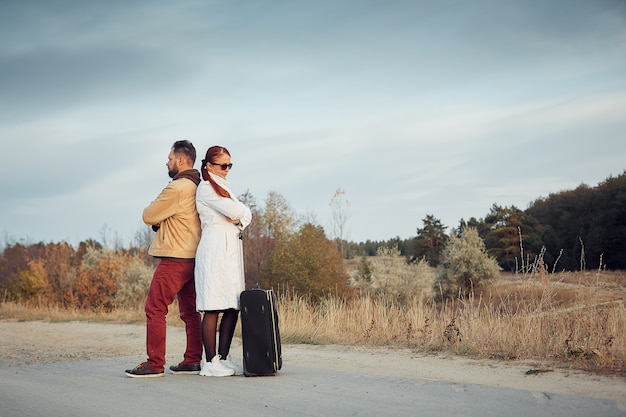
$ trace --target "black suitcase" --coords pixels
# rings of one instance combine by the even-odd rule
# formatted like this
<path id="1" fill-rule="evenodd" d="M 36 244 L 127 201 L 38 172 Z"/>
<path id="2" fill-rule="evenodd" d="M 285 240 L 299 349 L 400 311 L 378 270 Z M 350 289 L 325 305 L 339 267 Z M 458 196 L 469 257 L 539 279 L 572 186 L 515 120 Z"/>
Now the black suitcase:
<path id="1" fill-rule="evenodd" d="M 261 289 L 256 286 L 252 289 L 243 291 L 240 296 L 244 376 L 257 376 L 274 375 L 282 367 L 281 344 L 278 323 L 278 317 L 275 304 L 275 296 L 273 291 Z"/>

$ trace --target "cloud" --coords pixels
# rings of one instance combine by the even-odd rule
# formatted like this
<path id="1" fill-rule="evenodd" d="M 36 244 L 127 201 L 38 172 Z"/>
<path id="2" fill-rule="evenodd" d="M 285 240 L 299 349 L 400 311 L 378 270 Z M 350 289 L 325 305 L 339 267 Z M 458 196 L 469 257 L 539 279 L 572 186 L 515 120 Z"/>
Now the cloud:
<path id="1" fill-rule="evenodd" d="M 210 145 L 221 144 L 232 150 L 235 167 L 229 177 L 236 192 L 251 191 L 261 202 L 270 190 L 281 193 L 298 211 L 316 212 L 322 224 L 335 189 L 344 188 L 351 203 L 352 238 L 364 240 L 411 235 L 427 213 L 441 218 L 450 227 L 461 218 L 485 216 L 492 204 L 524 206 L 539 196 L 584 182 L 592 184 L 623 171 L 626 88 L 626 6 L 620 1 L 542 3 L 483 1 L 468 3 L 393 2 L 384 4 L 377 1 L 313 2 L 227 1 L 47 2 L 0 2 L 0 36 L 4 41 L 0 56 L 0 136 L 3 140 L 3 154 L 10 155 L 0 167 L 0 184 L 3 194 L 0 229 L 16 235 L 81 238 L 106 224 L 127 234 L 140 222 L 140 213 L 166 183 L 165 158 L 174 139 L 192 139 L 200 157 Z"/>

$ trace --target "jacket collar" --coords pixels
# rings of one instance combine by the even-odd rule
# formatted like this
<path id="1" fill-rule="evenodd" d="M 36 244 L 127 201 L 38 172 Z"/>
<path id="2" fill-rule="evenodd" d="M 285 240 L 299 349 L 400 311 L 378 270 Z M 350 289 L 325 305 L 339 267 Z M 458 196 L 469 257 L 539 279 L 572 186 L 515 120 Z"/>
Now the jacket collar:
<path id="1" fill-rule="evenodd" d="M 178 173 L 172 180 L 177 180 L 181 178 L 185 178 L 190 180 L 193 181 L 197 186 L 200 182 L 200 174 L 198 170 L 194 169 L 190 169 Z"/>

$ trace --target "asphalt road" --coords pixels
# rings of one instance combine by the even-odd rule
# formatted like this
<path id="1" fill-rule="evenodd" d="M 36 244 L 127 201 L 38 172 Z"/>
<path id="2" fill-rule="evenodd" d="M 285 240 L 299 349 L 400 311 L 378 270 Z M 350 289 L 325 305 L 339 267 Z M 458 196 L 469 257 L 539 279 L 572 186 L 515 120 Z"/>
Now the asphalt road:
<path id="1" fill-rule="evenodd" d="M 626 416 L 623 402 L 545 392 L 538 392 L 465 383 L 439 382 L 415 378 L 381 376 L 369 374 L 365 368 L 357 372 L 324 369 L 308 366 L 286 366 L 277 376 L 252 378 L 240 377 L 213 378 L 190 375 L 175 375 L 167 373 L 164 378 L 134 379 L 126 377 L 122 371 L 136 358 L 113 359 L 69 362 L 43 365 L 11 366 L 0 369 L 0 417 L 109 416 L 190 416 L 232 417 L 247 416 L 263 417 L 300 416 L 454 416 L 497 417 L 556 416 L 579 417 Z"/>

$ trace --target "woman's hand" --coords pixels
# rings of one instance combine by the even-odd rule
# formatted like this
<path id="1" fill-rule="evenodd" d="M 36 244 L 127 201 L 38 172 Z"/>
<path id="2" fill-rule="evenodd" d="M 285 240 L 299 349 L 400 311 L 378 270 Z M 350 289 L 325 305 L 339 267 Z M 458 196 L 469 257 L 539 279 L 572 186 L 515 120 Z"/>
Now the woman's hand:
<path id="1" fill-rule="evenodd" d="M 229 218 L 231 217 L 225 216 L 228 221 L 236 225 L 240 223 L 240 220 L 236 220 Z"/>

